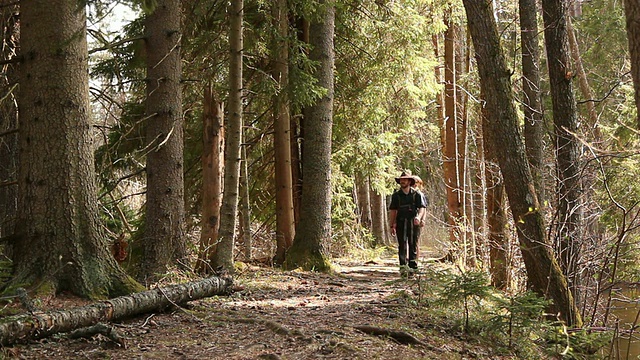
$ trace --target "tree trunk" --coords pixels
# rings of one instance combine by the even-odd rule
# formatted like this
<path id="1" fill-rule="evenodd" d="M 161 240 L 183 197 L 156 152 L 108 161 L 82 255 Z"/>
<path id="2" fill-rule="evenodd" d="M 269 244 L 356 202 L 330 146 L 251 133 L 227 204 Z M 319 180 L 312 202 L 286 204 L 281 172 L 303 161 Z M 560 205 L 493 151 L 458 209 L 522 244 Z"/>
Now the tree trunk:
<path id="1" fill-rule="evenodd" d="M 293 191 L 294 221 L 295 225 L 294 229 L 297 228 L 299 222 L 302 193 L 302 156 L 304 144 L 301 140 L 304 138 L 304 116 L 307 112 L 304 107 L 299 115 L 291 117 L 291 150 L 292 180 Z M 297 18 L 295 22 L 295 27 L 297 31 L 298 42 L 299 41 L 305 44 L 309 44 L 309 22 L 303 18 Z"/>
<path id="2" fill-rule="evenodd" d="M 216 248 L 220 223 L 220 211 L 222 191 L 222 182 L 224 146 L 224 104 L 215 98 L 210 85 L 206 85 L 204 93 L 203 124 L 203 152 L 201 157 L 202 165 L 202 205 L 201 232 L 198 259 L 196 266 L 196 272 L 206 274 L 212 271 L 211 265 Z"/>
<path id="3" fill-rule="evenodd" d="M 230 32 L 229 36 L 230 56 L 229 79 L 230 83 L 229 104 L 229 120 L 226 135 L 227 135 L 225 157 L 224 188 L 221 211 L 221 223 L 217 249 L 214 258 L 214 267 L 222 267 L 230 273 L 234 272 L 233 260 L 238 212 L 241 147 L 243 116 L 243 108 L 242 104 L 243 94 L 242 88 L 243 84 L 243 73 L 242 69 L 243 63 L 243 12 L 244 4 L 243 0 L 237 0 L 229 3 L 228 7 Z"/>
<path id="4" fill-rule="evenodd" d="M 578 42 L 575 34 L 570 15 L 567 18 L 567 30 L 569 45 L 574 66 L 576 70 L 576 75 L 581 93 L 584 98 L 584 104 L 587 110 L 588 127 L 592 132 L 593 139 L 598 143 L 602 142 L 602 134 L 598 122 L 598 116 L 592 91 L 583 65 Z"/>
<path id="5" fill-rule="evenodd" d="M 446 92 L 442 91 L 437 94 L 436 99 L 437 108 L 436 106 L 439 129 L 443 129 L 444 125 L 445 113 L 445 93 Z M 434 55 L 436 59 L 439 59 L 441 56 L 439 49 L 439 37 L 437 34 L 432 36 L 432 43 L 434 50 Z M 442 66 L 434 66 L 434 74 L 437 84 L 444 84 L 445 80 L 443 79 L 442 70 Z M 445 144 L 444 143 L 444 131 L 441 131 L 441 143 Z"/>
<path id="6" fill-rule="evenodd" d="M 462 228 L 461 234 L 463 238 L 464 248 L 462 263 L 471 268 L 475 269 L 477 265 L 477 250 L 476 235 L 473 230 L 473 225 L 474 215 L 472 198 L 473 196 L 473 187 L 471 183 L 471 177 L 472 171 L 469 161 L 470 153 L 469 149 L 468 112 L 468 98 L 465 91 L 456 91 L 456 97 L 457 107 L 459 112 L 457 130 L 457 167 L 459 174 L 462 196 L 462 203 L 461 210 L 463 211 L 461 221 Z M 466 45 L 471 43 L 470 35 L 465 31 L 457 31 L 463 35 L 455 46 L 456 50 L 456 88 L 469 88 L 468 81 L 465 81 L 465 74 L 469 74 L 470 64 L 470 55 Z"/>
<path id="7" fill-rule="evenodd" d="M 636 125 L 640 130 L 640 3 L 635 0 L 624 0 L 625 15 L 626 21 L 626 28 L 629 47 L 629 51 L 631 60 L 631 71 L 634 87 L 634 97 L 637 115 L 636 116 Z"/>
<path id="8" fill-rule="evenodd" d="M 293 203 L 293 191 L 291 153 L 291 138 L 288 93 L 288 85 L 289 77 L 288 72 L 289 60 L 288 25 L 289 27 L 287 0 L 278 0 L 273 3 L 273 13 L 275 25 L 277 32 L 273 47 L 273 76 L 276 82 L 276 93 L 273 98 L 274 102 L 274 141 L 275 163 L 276 209 L 276 251 L 274 262 L 279 265 L 284 262 L 286 251 L 291 247 L 295 231 L 295 223 Z"/>
<path id="9" fill-rule="evenodd" d="M 20 157 L 18 211 L 13 262 L 14 266 L 13 284 L 34 284 L 42 291 L 69 291 L 82 297 L 101 298 L 126 294 L 142 287 L 125 274 L 111 254 L 99 223 L 96 176 L 94 169 L 92 126 L 90 118 L 88 58 L 86 36 L 86 16 L 84 4 L 66 0 L 34 0 L 21 5 L 21 51 L 27 55 L 22 62 L 19 99 L 20 107 Z"/>
<path id="10" fill-rule="evenodd" d="M 369 178 L 361 173 L 357 172 L 355 175 L 355 186 L 357 197 L 357 205 L 359 213 L 359 221 L 362 227 L 368 230 L 371 230 L 372 224 L 371 204 L 370 193 Z"/>
<path id="11" fill-rule="evenodd" d="M 0 137 L 0 178 L 0 237 L 11 235 L 14 231 L 17 209 L 17 174 L 19 165 L 18 160 L 18 113 L 16 97 L 17 81 L 16 65 L 7 63 L 1 66 L 0 91 L 4 97 L 0 104 L 0 134 L 6 134 Z M 0 9 L 0 19 L 3 31 L 2 35 L 3 45 L 0 53 L 3 60 L 15 60 L 19 39 L 18 5 L 3 5 Z"/>
<path id="12" fill-rule="evenodd" d="M 142 259 L 139 278 L 152 280 L 160 273 L 164 273 L 168 266 L 179 264 L 186 253 L 185 232 L 184 188 L 183 127 L 180 47 L 182 38 L 181 27 L 181 2 L 176 0 L 158 0 L 157 5 L 151 14 L 145 19 L 147 75 L 146 81 L 147 95 L 145 108 L 148 119 L 146 125 L 146 139 L 149 149 L 146 162 L 147 184 L 145 215 L 145 234 L 141 242 Z"/>
<path id="13" fill-rule="evenodd" d="M 476 257 L 480 260 L 479 267 L 485 270 L 489 268 L 490 262 L 490 253 L 489 249 L 491 245 L 489 241 L 488 208 L 488 193 L 490 190 L 488 183 L 488 176 L 487 169 L 489 166 L 487 158 L 487 148 L 482 133 L 482 122 L 484 118 L 481 118 L 475 126 L 476 132 L 475 140 L 476 148 L 476 169 L 474 182 L 475 188 L 473 200 L 474 212 L 474 230 L 477 241 Z"/>
<path id="14" fill-rule="evenodd" d="M 386 213 L 383 200 L 384 198 L 382 194 L 378 194 L 372 187 L 370 191 L 371 207 L 372 231 L 373 236 L 375 240 L 375 244 L 381 246 L 386 244 L 385 237 L 385 230 L 387 222 L 384 215 Z"/>
<path id="15" fill-rule="evenodd" d="M 517 229 L 522 255 L 530 282 L 534 290 L 540 294 L 553 299 L 555 309 L 568 326 L 580 327 L 582 322 L 572 294 L 569 290 L 564 276 L 545 240 L 545 227 L 529 169 L 520 135 L 510 78 L 511 73 L 508 69 L 502 50 L 490 0 L 464 0 L 464 5 L 467 15 L 469 29 L 473 39 L 481 86 L 483 94 L 490 94 L 485 98 L 488 117 L 483 135 L 494 147 L 502 149 L 496 155 L 503 175 L 510 206 Z"/>
<path id="16" fill-rule="evenodd" d="M 486 220 L 487 238 L 489 250 L 489 267 L 491 278 L 491 284 L 498 289 L 507 290 L 509 285 L 510 273 L 509 251 L 510 243 L 507 229 L 508 221 L 506 211 L 505 197 L 504 192 L 504 184 L 497 160 L 496 152 L 498 151 L 488 139 L 490 138 L 483 136 L 479 142 L 484 153 L 484 173 L 482 174 L 485 184 L 486 194 L 485 198 L 486 210 Z M 483 107 L 481 111 L 482 122 L 479 132 L 482 133 L 483 129 L 489 127 L 488 123 L 490 115 L 487 108 Z M 480 98 L 484 98 L 483 93 Z"/>
<path id="17" fill-rule="evenodd" d="M 305 126 L 303 165 L 304 180 L 302 192 L 301 215 L 293 245 L 288 252 L 284 267 L 290 269 L 301 267 L 307 270 L 325 271 L 330 268 L 324 248 L 331 240 L 331 149 L 333 114 L 334 84 L 334 42 L 335 8 L 326 1 L 321 0 L 317 20 L 311 21 L 310 36 L 311 51 L 310 59 L 318 62 L 316 77 L 318 81 L 317 85 L 323 87 L 327 90 L 326 94 L 309 108 Z"/>
<path id="18" fill-rule="evenodd" d="M 100 322 L 115 321 L 125 319 L 140 314 L 163 311 L 172 306 L 183 305 L 190 301 L 196 300 L 216 295 L 227 295 L 231 293 L 233 282 L 230 278 L 211 277 L 200 281 L 164 287 L 115 298 L 88 305 L 67 310 L 59 310 L 29 315 L 21 315 L 5 318 L 0 325 L 0 344 L 6 346 L 20 341 L 44 338 L 56 334 L 94 325 Z"/>
<path id="19" fill-rule="evenodd" d="M 508 250 L 509 246 L 508 237 L 506 229 L 507 225 L 507 217 L 505 212 L 504 195 L 504 186 L 499 168 L 495 162 L 495 153 L 485 145 L 486 156 L 487 162 L 485 170 L 485 174 L 487 185 L 487 212 L 488 238 L 490 253 L 490 262 L 491 284 L 495 287 L 502 290 L 506 290 L 509 283 L 509 263 Z"/>
<path id="20" fill-rule="evenodd" d="M 397 243 L 394 236 L 391 235 L 391 229 L 389 225 L 389 213 L 388 208 L 389 206 L 390 196 L 382 195 L 382 203 L 384 220 L 383 225 L 385 235 L 384 238 L 384 244 L 390 247 L 395 245 Z"/>
<path id="21" fill-rule="evenodd" d="M 446 258 L 450 261 L 457 261 L 456 250 L 461 250 L 460 238 L 463 234 L 463 189 L 464 173 L 460 163 L 464 155 L 460 153 L 461 137 L 465 137 L 461 130 L 461 118 L 457 102 L 457 89 L 456 84 L 457 76 L 456 44 L 459 28 L 449 16 L 447 23 L 448 27 L 445 36 L 445 65 L 444 69 L 445 89 L 444 103 L 445 107 L 445 114 L 442 139 L 443 143 L 443 172 L 446 189 L 448 211 L 449 239 L 454 250 L 450 250 Z"/>
<path id="22" fill-rule="evenodd" d="M 545 200 L 545 189 L 543 173 L 543 155 L 544 144 L 543 137 L 545 132 L 540 89 L 540 57 L 536 0 L 519 0 L 519 7 L 521 38 L 522 77 L 523 85 L 524 137 L 527 157 L 530 167 L 539 203 L 543 204 Z"/>
<path id="23" fill-rule="evenodd" d="M 248 165 L 248 161 L 246 151 L 247 151 L 246 147 L 242 147 L 242 157 L 243 161 L 241 167 L 241 182 L 240 189 L 242 193 L 241 201 L 239 202 L 240 222 L 240 228 L 244 254 L 244 259 L 248 262 L 252 260 L 253 244 L 253 240 L 251 232 L 251 218 L 250 193 L 250 189 Z"/>
<path id="24" fill-rule="evenodd" d="M 569 53 L 565 1 L 557 0 L 542 0 L 549 75 L 549 81 L 553 107 L 554 130 L 556 145 L 558 208 L 558 222 L 556 231 L 558 251 L 561 266 L 567 278 L 570 289 L 575 297 L 580 286 L 580 265 L 582 241 L 582 213 L 581 196 L 582 192 L 580 150 L 580 145 L 576 136 L 578 128 L 577 110 L 572 86 L 573 70 Z"/>

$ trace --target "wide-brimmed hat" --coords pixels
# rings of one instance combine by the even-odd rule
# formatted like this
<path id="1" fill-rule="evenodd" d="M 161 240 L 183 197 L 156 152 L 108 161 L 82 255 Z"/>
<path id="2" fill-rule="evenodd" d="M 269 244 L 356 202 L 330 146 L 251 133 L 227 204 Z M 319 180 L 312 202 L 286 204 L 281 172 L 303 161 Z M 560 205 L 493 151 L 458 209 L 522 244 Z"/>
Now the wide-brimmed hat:
<path id="1" fill-rule="evenodd" d="M 423 180 L 417 175 L 413 175 L 414 180 L 417 185 L 421 185 L 423 184 Z"/>
<path id="2" fill-rule="evenodd" d="M 403 179 L 407 179 L 411 180 L 411 184 L 412 186 L 414 185 L 416 181 L 414 177 L 412 176 L 410 171 L 408 170 L 404 170 L 399 177 L 396 177 L 395 180 L 398 183 L 400 183 L 400 180 Z"/>

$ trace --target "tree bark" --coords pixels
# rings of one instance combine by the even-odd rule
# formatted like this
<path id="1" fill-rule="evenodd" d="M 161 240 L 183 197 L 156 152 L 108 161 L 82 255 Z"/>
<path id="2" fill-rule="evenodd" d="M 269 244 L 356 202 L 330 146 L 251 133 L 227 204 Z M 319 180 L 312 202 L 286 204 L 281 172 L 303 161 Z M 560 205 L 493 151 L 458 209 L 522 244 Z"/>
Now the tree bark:
<path id="1" fill-rule="evenodd" d="M 5 94 L 0 106 L 0 134 L 18 129 L 18 112 L 16 87 L 17 81 L 16 64 L 7 63 L 3 65 L 0 70 L 2 74 L 0 81 L 0 93 Z M 2 35 L 3 45 L 0 54 L 1 58 L 7 60 L 14 59 L 18 48 L 19 36 L 18 5 L 5 5 L 0 10 L 0 19 L 3 31 Z M 18 133 L 14 132 L 3 136 L 0 141 L 4 145 L 0 147 L 0 184 L 17 181 L 17 174 L 19 165 L 18 146 Z M 0 186 L 0 237 L 12 235 L 14 231 L 17 209 L 17 185 Z"/>
<path id="2" fill-rule="evenodd" d="M 507 231 L 507 227 L 508 223 L 505 208 L 506 208 L 504 191 L 504 184 L 497 161 L 497 149 L 493 147 L 494 144 L 489 140 L 489 136 L 484 136 L 481 140 L 484 156 L 485 165 L 483 176 L 485 180 L 486 196 L 487 238 L 489 250 L 489 264 L 492 286 L 502 290 L 507 290 L 509 283 L 509 239 Z M 489 114 L 487 113 L 488 109 L 484 106 L 481 112 L 482 120 L 481 128 L 488 128 Z"/>
<path id="3" fill-rule="evenodd" d="M 598 116 L 595 105 L 594 97 L 583 64 L 579 46 L 570 16 L 567 16 L 567 30 L 569 45 L 571 53 L 571 57 L 576 70 L 576 75 L 578 82 L 579 88 L 585 100 L 584 101 L 587 111 L 588 126 L 592 133 L 593 139 L 598 143 L 602 142 L 603 138 L 598 122 Z"/>
<path id="4" fill-rule="evenodd" d="M 524 126 L 524 136 L 526 152 L 535 186 L 539 203 L 543 204 L 545 200 L 545 189 L 543 173 L 544 123 L 542 108 L 540 82 L 540 57 L 536 0 L 519 0 L 519 7 L 521 42 L 522 74 Z"/>
<path id="5" fill-rule="evenodd" d="M 146 114 L 149 118 L 146 123 L 146 141 L 150 150 L 146 159 L 147 186 L 145 214 L 145 234 L 140 245 L 142 254 L 139 278 L 154 280 L 157 274 L 166 272 L 168 266 L 179 264 L 186 253 L 185 227 L 184 190 L 183 124 L 181 79 L 182 71 L 180 50 L 182 38 L 181 25 L 181 2 L 177 0 L 159 0 L 154 10 L 145 20 L 147 73 L 146 84 L 147 97 L 145 105 Z"/>
<path id="6" fill-rule="evenodd" d="M 83 297 L 102 298 L 127 294 L 142 287 L 125 274 L 109 251 L 107 240 L 100 227 L 90 114 L 88 57 L 86 37 L 86 11 L 83 3 L 67 0 L 34 0 L 21 5 L 21 50 L 26 56 L 21 64 L 19 101 L 20 107 L 20 154 L 18 219 L 16 223 L 13 284 L 38 284 L 39 290 L 53 292 L 66 290 Z"/>
<path id="7" fill-rule="evenodd" d="M 509 246 L 508 235 L 506 230 L 507 224 L 507 217 L 505 212 L 504 193 L 504 186 L 499 169 L 493 161 L 496 158 L 492 155 L 486 167 L 487 189 L 487 195 L 488 231 L 489 229 L 488 239 L 490 251 L 490 264 L 491 282 L 494 287 L 502 290 L 506 290 L 509 284 L 509 261 L 508 252 Z"/>
<path id="8" fill-rule="evenodd" d="M 448 26 L 445 36 L 445 65 L 444 69 L 445 91 L 444 101 L 445 113 L 442 130 L 444 134 L 441 138 L 443 142 L 443 172 L 446 189 L 448 211 L 449 239 L 454 250 L 450 250 L 446 258 L 450 261 L 457 261 L 456 253 L 462 251 L 460 241 L 461 236 L 463 236 L 463 200 L 464 195 L 463 188 L 464 180 L 463 151 L 464 137 L 461 112 L 457 102 L 457 70 L 456 47 L 459 28 L 449 16 L 447 22 Z"/>
<path id="9" fill-rule="evenodd" d="M 631 60 L 631 71 L 634 87 L 634 97 L 637 115 L 636 125 L 640 130 L 640 3 L 635 0 L 625 0 L 624 3 L 627 35 L 629 47 L 629 51 Z"/>
<path id="10" fill-rule="evenodd" d="M 240 237 L 242 240 L 245 261 L 250 262 L 253 258 L 253 240 L 251 232 L 251 214 L 250 191 L 250 186 L 249 171 L 246 147 L 242 147 L 242 152 L 241 179 L 240 190 L 242 194 L 239 204 Z"/>
<path id="11" fill-rule="evenodd" d="M 488 118 L 483 134 L 495 147 L 502 149 L 496 155 L 503 175 L 510 206 L 517 229 L 521 249 L 528 277 L 534 290 L 538 293 L 554 300 L 554 308 L 564 322 L 569 326 L 581 327 L 582 321 L 573 297 L 568 288 L 566 280 L 545 240 L 545 228 L 519 130 L 517 116 L 510 79 L 511 73 L 507 68 L 492 10 L 491 0 L 464 0 L 469 29 L 473 39 L 481 85 L 483 94 L 490 94 L 485 98 Z"/>
<path id="12" fill-rule="evenodd" d="M 233 283 L 230 278 L 222 278 L 214 276 L 200 281 L 164 287 L 115 298 L 88 305 L 67 310 L 59 310 L 4 318 L 0 326 L 0 344 L 6 346 L 20 341 L 44 338 L 54 334 L 70 331 L 94 325 L 100 322 L 117 321 L 137 315 L 151 312 L 162 311 L 172 306 L 181 305 L 191 301 L 216 295 L 227 295 L 231 293 Z"/>
<path id="13" fill-rule="evenodd" d="M 327 93 L 319 99 L 308 110 L 308 116 L 305 122 L 305 131 L 303 161 L 303 169 L 304 179 L 302 192 L 301 215 L 292 247 L 287 254 L 284 267 L 290 269 L 301 267 L 306 270 L 326 271 L 330 268 L 324 247 L 331 241 L 331 155 L 334 89 L 334 46 L 335 8 L 328 1 L 322 0 L 319 5 L 317 20 L 311 21 L 310 36 L 310 43 L 312 47 L 310 59 L 319 63 L 315 75 L 318 81 L 317 85 L 323 87 Z"/>
<path id="14" fill-rule="evenodd" d="M 556 146 L 558 212 L 556 230 L 558 253 L 560 264 L 566 276 L 572 293 L 576 298 L 580 284 L 580 266 L 582 242 L 583 211 L 581 197 L 582 191 L 580 144 L 576 136 L 578 129 L 577 111 L 572 82 L 574 71 L 571 62 L 569 47 L 567 24 L 566 2 L 561 0 L 542 0 L 549 75 L 549 82 L 553 108 L 554 130 Z"/>
<path id="15" fill-rule="evenodd" d="M 209 84 L 204 89 L 203 129 L 202 178 L 202 209 L 201 232 L 198 260 L 196 267 L 197 272 L 203 274 L 210 273 L 213 269 L 211 265 L 216 248 L 220 223 L 220 211 L 222 192 L 222 182 L 224 146 L 224 104 L 215 98 Z"/>
<path id="16" fill-rule="evenodd" d="M 288 86 L 289 78 L 288 65 L 289 67 L 288 18 L 288 8 L 286 0 L 278 0 L 273 3 L 274 26 L 277 30 L 276 38 L 273 47 L 273 76 L 276 83 L 276 93 L 273 98 L 274 102 L 274 141 L 275 163 L 276 209 L 276 253 L 274 262 L 281 265 L 284 261 L 286 252 L 292 245 L 295 232 L 295 225 L 293 197 L 291 150 L 291 137 Z"/>
<path id="17" fill-rule="evenodd" d="M 375 244 L 381 246 L 386 244 L 385 237 L 385 228 L 388 228 L 387 223 L 385 216 L 386 211 L 384 207 L 384 199 L 383 195 L 377 193 L 377 191 L 372 188 L 370 189 L 371 209 L 372 229 L 372 233 L 375 240 Z"/>
<path id="18" fill-rule="evenodd" d="M 304 117 L 307 113 L 306 107 L 296 116 L 291 116 L 291 154 L 292 176 L 293 195 L 294 217 L 295 228 L 297 228 L 300 218 L 302 191 L 302 157 L 304 146 L 302 140 L 304 137 Z M 309 21 L 303 18 L 297 18 L 295 21 L 295 27 L 297 31 L 297 37 L 299 41 L 305 44 L 309 44 Z"/>
<path id="19" fill-rule="evenodd" d="M 445 93 L 446 92 L 442 91 L 437 94 L 436 99 L 437 108 L 436 106 L 439 129 L 440 128 L 443 129 L 445 116 Z M 439 35 L 437 34 L 432 36 L 432 43 L 434 50 L 434 55 L 437 61 L 440 59 L 441 55 L 439 48 Z M 434 67 L 434 74 L 437 84 L 444 84 L 445 82 L 442 72 L 442 66 L 439 65 Z M 444 131 L 441 131 L 441 143 L 444 143 Z"/>
<path id="20" fill-rule="evenodd" d="M 371 204 L 370 193 L 369 178 L 358 171 L 355 175 L 355 185 L 357 200 L 357 205 L 359 212 L 359 221 L 362 227 L 370 231 L 372 227 L 372 221 Z"/>
<path id="21" fill-rule="evenodd" d="M 230 273 L 234 273 L 233 257 L 236 235 L 236 228 L 238 216 L 239 185 L 243 116 L 243 107 L 242 103 L 243 95 L 243 73 L 242 69 L 243 63 L 243 12 L 244 4 L 243 0 L 237 0 L 229 3 L 228 7 L 230 32 L 229 39 L 230 53 L 229 72 L 230 90 L 228 103 L 229 107 L 229 119 L 226 134 L 225 169 L 224 176 L 224 187 L 221 212 L 221 223 L 217 248 L 214 258 L 214 267 L 222 267 Z"/>

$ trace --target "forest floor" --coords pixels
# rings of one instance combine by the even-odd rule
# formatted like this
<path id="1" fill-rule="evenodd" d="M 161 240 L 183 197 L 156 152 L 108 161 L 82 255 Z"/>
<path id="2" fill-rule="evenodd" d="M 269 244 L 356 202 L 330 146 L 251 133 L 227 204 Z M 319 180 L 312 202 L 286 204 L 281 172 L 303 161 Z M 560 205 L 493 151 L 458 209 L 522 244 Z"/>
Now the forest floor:
<path id="1" fill-rule="evenodd" d="M 56 336 L 2 349 L 3 358 L 26 359 L 301 359 L 514 359 L 515 357 L 495 355 L 489 348 L 467 337 L 451 326 L 416 311 L 416 302 L 408 301 L 418 296 L 428 283 L 420 280 L 420 274 L 405 280 L 399 274 L 395 258 L 389 258 L 358 262 L 336 261 L 336 274 L 281 270 L 263 266 L 248 265 L 237 274 L 234 281 L 243 288 L 229 296 L 219 296 L 193 301 L 185 307 L 168 312 L 141 315 L 112 325 L 124 339 L 124 346 L 98 334 L 90 338 L 70 339 L 63 336 Z M 51 308 L 84 305 L 80 300 L 59 296 L 46 302 Z M 445 266 L 438 263 L 430 263 L 424 266 Z M 383 331 L 382 336 L 371 333 Z"/>

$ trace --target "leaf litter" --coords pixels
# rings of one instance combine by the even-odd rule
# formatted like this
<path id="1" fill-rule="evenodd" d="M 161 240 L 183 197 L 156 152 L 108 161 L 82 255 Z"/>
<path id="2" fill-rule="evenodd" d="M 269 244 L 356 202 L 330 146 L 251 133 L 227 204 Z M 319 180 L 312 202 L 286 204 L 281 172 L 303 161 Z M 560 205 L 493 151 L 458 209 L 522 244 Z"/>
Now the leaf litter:
<path id="1" fill-rule="evenodd" d="M 183 308 L 174 308 L 166 312 L 141 315 L 111 325 L 124 340 L 124 346 L 100 334 L 87 338 L 71 339 L 65 336 L 56 336 L 2 349 L 5 357 L 15 359 L 293 359 L 297 360 L 314 359 L 509 359 L 514 357 L 500 357 L 483 347 L 433 322 L 416 307 L 421 305 L 406 300 L 419 297 L 417 292 L 429 287 L 418 278 L 401 279 L 394 258 L 365 262 L 338 260 L 336 273 L 330 274 L 300 271 L 285 271 L 256 264 L 248 265 L 236 274 L 235 281 L 241 289 L 230 296 L 219 296 L 193 301 Z M 50 308 L 67 308 L 84 305 L 85 301 L 68 296 L 61 295 L 47 300 L 45 305 Z M 426 266 L 441 266 L 435 263 Z"/>

